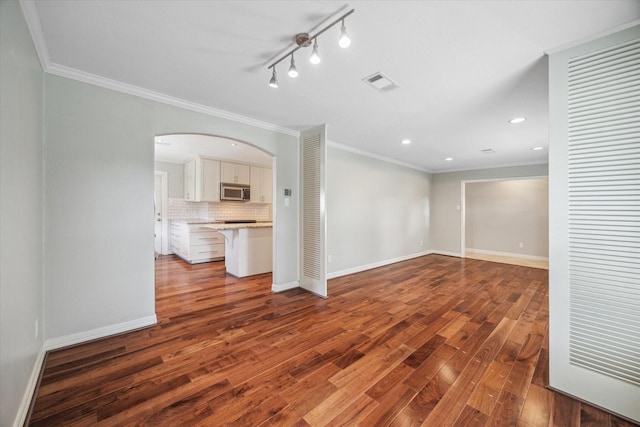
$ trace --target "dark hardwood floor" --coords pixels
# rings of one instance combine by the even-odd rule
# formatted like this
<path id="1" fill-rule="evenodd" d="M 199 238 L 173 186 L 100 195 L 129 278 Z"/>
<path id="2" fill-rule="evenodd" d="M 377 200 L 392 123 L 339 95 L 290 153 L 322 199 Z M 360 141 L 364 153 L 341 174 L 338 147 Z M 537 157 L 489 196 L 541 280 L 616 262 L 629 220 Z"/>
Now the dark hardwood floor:
<path id="1" fill-rule="evenodd" d="M 271 274 L 239 279 L 226 275 L 222 262 L 191 266 L 170 255 L 156 260 L 158 326 L 49 353 L 30 421 L 33 426 L 75 425 L 252 426 L 339 426 L 497 426 L 627 426 L 632 424 L 585 404 L 546 389 L 548 357 L 548 287 L 546 270 L 435 255 L 431 255 L 333 280 L 329 282 L 329 300 L 297 290 L 271 295 Z"/>

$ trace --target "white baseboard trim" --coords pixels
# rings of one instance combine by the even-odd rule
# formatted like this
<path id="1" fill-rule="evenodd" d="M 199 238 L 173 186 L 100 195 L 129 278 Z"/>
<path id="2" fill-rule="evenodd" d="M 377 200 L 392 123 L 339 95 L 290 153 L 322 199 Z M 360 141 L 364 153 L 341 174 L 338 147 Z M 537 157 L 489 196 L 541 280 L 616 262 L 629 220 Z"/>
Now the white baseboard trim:
<path id="1" fill-rule="evenodd" d="M 57 338 L 49 339 L 45 341 L 37 357 L 13 425 L 15 427 L 23 426 L 29 411 L 32 399 L 34 395 L 47 352 L 69 346 L 93 340 L 150 326 L 157 324 L 157 318 L 155 314 L 154 315 L 118 324 Z"/>
<path id="2" fill-rule="evenodd" d="M 283 284 L 276 285 L 278 284 L 272 284 L 272 290 L 271 288 L 272 293 L 277 293 L 292 289 L 298 288 L 299 286 L 299 282 L 297 281 Z"/>
<path id="3" fill-rule="evenodd" d="M 327 274 L 327 279 L 331 279 L 352 274 L 372 269 L 407 260 L 431 254 L 433 251 L 426 251 L 408 255 L 387 260 L 377 262 L 356 267 L 345 269 Z"/>
<path id="4" fill-rule="evenodd" d="M 35 392 L 46 355 L 46 350 L 42 347 L 36 358 L 30 377 L 23 395 L 23 397 L 13 424 L 14 427 L 20 427 L 24 425 L 30 408 L 31 402 Z"/>
<path id="5" fill-rule="evenodd" d="M 474 252 L 480 254 L 491 255 L 505 257 L 525 259 L 532 260 L 543 261 L 547 261 L 550 259 L 547 257 L 529 255 L 514 253 L 500 252 L 480 249 L 470 248 L 466 248 L 465 251 L 470 252 Z"/>
<path id="6" fill-rule="evenodd" d="M 92 330 L 46 340 L 43 347 L 45 351 L 50 351 L 90 341 L 102 338 L 151 326 L 157 324 L 157 318 L 155 314 L 154 315 L 117 324 L 94 329 Z"/>
<path id="7" fill-rule="evenodd" d="M 436 250 L 432 250 L 431 253 L 439 255 L 449 256 L 456 257 L 460 258 L 462 256 L 461 253 L 452 252 Z"/>

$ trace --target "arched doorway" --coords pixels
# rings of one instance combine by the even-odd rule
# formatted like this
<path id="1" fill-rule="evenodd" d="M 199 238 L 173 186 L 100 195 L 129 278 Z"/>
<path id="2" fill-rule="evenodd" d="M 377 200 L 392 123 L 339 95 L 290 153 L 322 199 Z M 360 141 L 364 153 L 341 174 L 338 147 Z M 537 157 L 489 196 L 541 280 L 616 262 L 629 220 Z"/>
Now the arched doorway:
<path id="1" fill-rule="evenodd" d="M 155 138 L 155 173 L 166 175 L 166 200 L 156 200 L 156 222 L 162 223 L 155 235 L 161 242 L 155 245 L 164 249 L 160 255 L 176 254 L 188 263 L 193 264 L 223 260 L 225 256 L 224 240 L 213 245 L 211 236 L 201 239 L 202 249 L 191 251 L 175 241 L 179 239 L 173 229 L 180 221 L 187 224 L 197 221 L 219 222 L 224 221 L 249 221 L 272 223 L 275 218 L 275 205 L 272 201 L 275 184 L 275 156 L 246 142 L 219 136 L 188 133 L 158 135 Z M 269 259 L 260 261 L 271 272 L 276 261 L 273 239 L 269 249 Z M 229 189 L 243 188 L 249 190 L 245 199 L 234 200 L 228 194 Z M 222 252 L 214 249 L 222 245 Z"/>

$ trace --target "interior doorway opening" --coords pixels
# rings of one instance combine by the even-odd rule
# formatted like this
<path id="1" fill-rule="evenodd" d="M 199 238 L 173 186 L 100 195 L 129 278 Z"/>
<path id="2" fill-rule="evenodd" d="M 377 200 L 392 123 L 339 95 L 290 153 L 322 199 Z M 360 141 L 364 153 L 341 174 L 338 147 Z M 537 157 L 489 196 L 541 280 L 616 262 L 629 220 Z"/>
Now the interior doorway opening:
<path id="1" fill-rule="evenodd" d="M 187 264 L 195 265 L 207 262 L 228 261 L 228 249 L 233 248 L 233 242 L 224 231 L 211 228 L 213 224 L 236 222 L 256 225 L 274 232 L 275 216 L 274 191 L 276 187 L 275 176 L 275 156 L 249 143 L 229 138 L 211 135 L 181 133 L 155 136 L 155 215 L 156 255 L 177 255 Z M 261 271 L 273 272 L 275 261 L 275 239 L 271 238 L 271 245 L 262 241 L 263 249 L 258 251 L 258 259 L 250 262 L 261 264 Z M 238 194 L 245 195 L 239 198 L 235 196 L 235 189 L 243 189 Z M 241 271 L 250 273 L 250 268 Z"/>
<path id="2" fill-rule="evenodd" d="M 461 198 L 461 256 L 469 258 L 548 269 L 549 246 L 548 217 L 548 177 L 532 177 L 462 181 Z"/>
<path id="3" fill-rule="evenodd" d="M 155 258 L 163 254 L 167 254 L 169 250 L 168 210 L 168 173 L 165 171 L 154 171 L 154 240 Z"/>

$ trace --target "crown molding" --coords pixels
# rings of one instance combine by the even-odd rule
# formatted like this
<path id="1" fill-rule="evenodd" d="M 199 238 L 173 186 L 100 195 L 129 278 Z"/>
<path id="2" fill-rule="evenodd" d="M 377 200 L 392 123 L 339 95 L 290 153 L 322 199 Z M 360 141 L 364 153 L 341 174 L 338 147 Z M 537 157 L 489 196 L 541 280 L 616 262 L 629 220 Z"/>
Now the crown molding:
<path id="1" fill-rule="evenodd" d="M 173 106 L 219 118 L 228 120 L 299 138 L 300 132 L 292 129 L 229 112 L 164 94 L 104 77 L 54 63 L 51 60 L 44 36 L 36 5 L 34 0 L 19 0 L 39 58 L 44 72 L 97 86 Z"/>
<path id="2" fill-rule="evenodd" d="M 116 91 L 173 106 L 192 111 L 268 130 L 296 137 L 299 137 L 299 132 L 294 130 L 266 122 L 196 103 L 143 88 L 125 83 L 57 64 L 51 63 L 49 67 L 44 71 L 50 74 L 67 78 Z"/>
<path id="3" fill-rule="evenodd" d="M 36 51 L 42 67 L 45 72 L 51 64 L 49 53 L 46 44 L 38 12 L 34 0 L 20 0 L 20 3 L 27 25 L 32 37 Z"/>
<path id="4" fill-rule="evenodd" d="M 437 174 L 472 171 L 488 169 L 495 169 L 515 167 L 520 167 L 542 165 L 548 165 L 548 161 L 540 161 L 536 162 L 518 162 L 502 164 L 481 165 L 476 167 L 472 167 L 447 169 L 439 170 L 432 173 Z"/>
<path id="5" fill-rule="evenodd" d="M 557 46 L 552 47 L 544 50 L 544 53 L 548 55 L 552 55 L 557 53 L 574 47 L 609 35 L 615 33 L 622 31 L 640 24 L 640 19 L 636 19 L 629 22 L 601 32 L 580 38 L 576 40 Z"/>
<path id="6" fill-rule="evenodd" d="M 393 164 L 416 170 L 423 172 L 429 173 L 433 173 L 431 170 L 424 168 L 408 163 L 386 157 L 369 152 L 343 144 L 338 143 L 331 141 L 327 141 L 327 146 L 371 158 Z"/>

